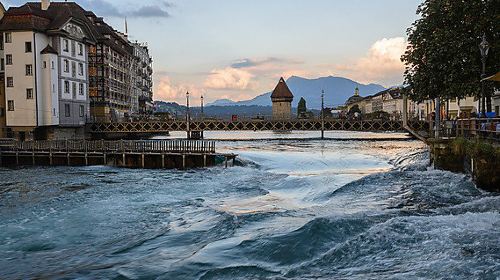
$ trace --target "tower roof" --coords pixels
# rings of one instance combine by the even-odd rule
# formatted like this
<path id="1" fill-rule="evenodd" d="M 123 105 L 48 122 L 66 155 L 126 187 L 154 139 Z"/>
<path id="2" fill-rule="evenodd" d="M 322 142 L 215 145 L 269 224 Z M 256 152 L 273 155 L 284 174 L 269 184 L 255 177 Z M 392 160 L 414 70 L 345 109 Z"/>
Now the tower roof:
<path id="1" fill-rule="evenodd" d="M 293 96 L 294 97 L 292 93 L 288 87 L 283 77 L 281 77 L 279 82 L 276 87 L 273 91 L 271 97 L 271 99 L 288 99 L 293 100 Z"/>

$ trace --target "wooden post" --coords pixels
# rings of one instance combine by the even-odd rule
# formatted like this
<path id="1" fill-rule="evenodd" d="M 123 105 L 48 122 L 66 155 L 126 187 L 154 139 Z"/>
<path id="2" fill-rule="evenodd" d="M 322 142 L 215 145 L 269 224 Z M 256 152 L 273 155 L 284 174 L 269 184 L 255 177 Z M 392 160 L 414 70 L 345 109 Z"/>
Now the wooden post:
<path id="1" fill-rule="evenodd" d="M 162 165 L 162 169 L 166 168 L 165 167 L 165 154 L 163 154 L 161 155 Z"/>
<path id="2" fill-rule="evenodd" d="M 107 165 L 107 156 L 105 151 L 103 151 L 103 165 Z"/>
<path id="3" fill-rule="evenodd" d="M 126 156 L 124 152 L 122 155 L 122 166 L 126 167 L 124 166 L 126 166 Z M 122 146 L 123 144 L 123 139 L 122 141 Z"/>
<path id="4" fill-rule="evenodd" d="M 203 167 L 207 167 L 207 156 L 205 153 L 203 156 Z"/>
<path id="5" fill-rule="evenodd" d="M 33 144 L 32 147 L 32 165 L 35 166 L 35 142 L 31 143 Z"/>
<path id="6" fill-rule="evenodd" d="M 84 140 L 85 150 L 85 165 L 88 166 L 88 146 L 86 140 Z"/>
<path id="7" fill-rule="evenodd" d="M 145 156 L 143 152 L 141 155 L 141 167 L 144 168 L 145 166 Z"/>
<path id="8" fill-rule="evenodd" d="M 70 166 L 70 155 L 68 151 L 67 154 L 67 165 Z"/>
<path id="9" fill-rule="evenodd" d="M 16 164 L 18 167 L 19 163 L 19 153 L 16 149 Z"/>
<path id="10" fill-rule="evenodd" d="M 184 153 L 182 156 L 183 165 L 183 169 L 186 169 L 186 156 Z"/>
<path id="11" fill-rule="evenodd" d="M 228 163 L 227 156 L 224 156 L 225 160 L 225 168 L 228 168 Z"/>

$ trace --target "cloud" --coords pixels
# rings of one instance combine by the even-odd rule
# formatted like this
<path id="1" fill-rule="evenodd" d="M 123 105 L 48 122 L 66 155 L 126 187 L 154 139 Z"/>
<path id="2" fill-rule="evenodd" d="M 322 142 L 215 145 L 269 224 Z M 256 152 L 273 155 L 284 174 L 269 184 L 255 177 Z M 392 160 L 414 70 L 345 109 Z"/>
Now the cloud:
<path id="1" fill-rule="evenodd" d="M 155 89 L 156 88 L 154 96 L 154 100 L 174 101 L 180 104 L 184 104 L 186 99 L 186 92 L 188 92 L 194 96 L 200 96 L 204 91 L 203 89 L 191 84 L 174 84 L 168 76 L 163 75 L 156 78 L 155 85 Z"/>
<path id="2" fill-rule="evenodd" d="M 154 6 L 144 6 L 135 11 L 131 12 L 130 15 L 134 17 L 170 17 L 170 15 L 168 11 L 160 9 Z"/>
<path id="3" fill-rule="evenodd" d="M 252 77 L 253 79 L 254 75 L 247 71 L 240 69 L 229 67 L 222 69 L 213 69 L 207 78 L 204 83 L 204 86 L 211 89 L 237 90 L 245 90 L 253 88 Z"/>
<path id="4" fill-rule="evenodd" d="M 408 44 L 404 37 L 397 37 L 395 38 L 384 38 L 377 41 L 371 46 L 366 55 L 348 64 L 340 64 L 327 67 L 330 68 L 322 73 L 325 74 L 330 74 L 334 73 L 347 76 L 361 82 L 378 82 L 390 85 L 400 84 L 403 80 L 404 64 L 400 61 L 401 56 L 405 51 Z"/>

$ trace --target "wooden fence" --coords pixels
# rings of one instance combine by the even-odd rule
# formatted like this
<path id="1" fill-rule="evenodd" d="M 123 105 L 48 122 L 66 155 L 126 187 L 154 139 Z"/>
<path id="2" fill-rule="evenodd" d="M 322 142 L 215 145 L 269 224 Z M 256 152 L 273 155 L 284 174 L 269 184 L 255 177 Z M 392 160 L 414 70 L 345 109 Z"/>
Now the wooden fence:
<path id="1" fill-rule="evenodd" d="M 215 153 L 215 141 L 199 140 L 201 141 L 185 140 L 127 140 L 109 141 L 99 140 L 95 141 L 77 140 L 55 140 L 51 141 L 37 141 L 15 142 L 10 142 L 0 147 L 5 150 L 29 151 L 68 152 L 84 152 L 86 153 L 99 152 L 136 153 L 191 153 L 206 154 Z"/>

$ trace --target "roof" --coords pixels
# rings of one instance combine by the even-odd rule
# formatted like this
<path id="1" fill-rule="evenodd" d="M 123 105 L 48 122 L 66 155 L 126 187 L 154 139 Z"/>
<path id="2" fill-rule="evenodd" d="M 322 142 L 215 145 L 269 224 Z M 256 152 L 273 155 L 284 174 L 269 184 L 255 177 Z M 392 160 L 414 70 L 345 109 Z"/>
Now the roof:
<path id="1" fill-rule="evenodd" d="M 84 27 L 91 38 L 88 39 L 94 40 L 100 37 L 98 32 L 93 28 L 93 24 L 86 16 L 86 12 L 84 9 L 74 2 L 52 2 L 47 10 L 41 10 L 41 2 L 29 2 L 19 7 L 12 7 L 8 9 L 0 23 L 0 31 L 21 30 L 34 30 L 44 32 L 57 30 L 62 28 L 67 22 L 71 20 L 75 21 Z"/>
<path id="2" fill-rule="evenodd" d="M 271 95 L 271 99 L 290 99 L 290 101 L 293 100 L 294 97 L 292 93 L 286 83 L 283 77 L 281 77 L 276 87 L 273 91 Z"/>
<path id="3" fill-rule="evenodd" d="M 57 55 L 58 53 L 52 46 L 48 45 L 41 51 L 41 54 L 55 54 Z"/>
<path id="4" fill-rule="evenodd" d="M 357 95 L 355 95 L 351 96 L 346 102 L 346 105 L 350 105 L 354 103 L 356 103 L 364 99 L 366 99 L 361 96 Z"/>
<path id="5" fill-rule="evenodd" d="M 13 7 L 9 8 L 4 17 L 0 22 L 0 31 L 23 30 L 34 30 L 42 32 L 59 32 L 64 33 L 65 31 L 60 29 L 70 20 L 75 22 L 84 27 L 89 36 L 90 41 L 99 42 L 109 46 L 116 51 L 124 53 L 133 53 L 133 48 L 126 39 L 119 36 L 115 30 L 104 21 L 103 18 L 96 16 L 92 11 L 87 11 L 74 2 L 52 2 L 47 10 L 41 10 L 41 2 L 29 2 L 19 7 Z"/>

